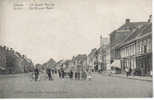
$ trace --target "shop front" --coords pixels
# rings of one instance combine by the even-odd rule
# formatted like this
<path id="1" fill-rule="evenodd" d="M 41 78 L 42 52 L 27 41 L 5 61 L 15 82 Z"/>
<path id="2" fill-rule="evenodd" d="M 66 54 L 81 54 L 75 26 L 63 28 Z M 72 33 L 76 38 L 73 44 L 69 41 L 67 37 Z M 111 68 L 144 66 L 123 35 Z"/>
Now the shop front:
<path id="1" fill-rule="evenodd" d="M 137 61 L 136 65 L 137 63 L 137 68 L 140 72 L 140 75 L 145 76 L 149 76 L 151 74 L 152 68 L 152 53 L 148 53 L 148 54 L 141 55 L 136 58 L 136 63 Z"/>
<path id="2" fill-rule="evenodd" d="M 125 69 L 127 68 L 131 69 L 132 73 L 131 71 L 132 75 L 133 73 L 136 68 L 136 60 L 135 56 L 130 56 L 132 57 L 129 57 L 121 59 L 121 67 L 122 73 L 125 73 Z"/>

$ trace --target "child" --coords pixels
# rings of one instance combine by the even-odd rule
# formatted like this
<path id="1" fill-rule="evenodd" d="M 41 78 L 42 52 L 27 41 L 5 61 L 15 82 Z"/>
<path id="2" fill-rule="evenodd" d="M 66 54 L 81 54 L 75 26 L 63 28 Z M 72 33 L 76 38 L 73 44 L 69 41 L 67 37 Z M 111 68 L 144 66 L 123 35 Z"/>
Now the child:
<path id="1" fill-rule="evenodd" d="M 87 79 L 88 77 L 88 81 L 89 80 L 93 79 L 92 78 L 91 72 L 89 72 L 88 75 Z"/>

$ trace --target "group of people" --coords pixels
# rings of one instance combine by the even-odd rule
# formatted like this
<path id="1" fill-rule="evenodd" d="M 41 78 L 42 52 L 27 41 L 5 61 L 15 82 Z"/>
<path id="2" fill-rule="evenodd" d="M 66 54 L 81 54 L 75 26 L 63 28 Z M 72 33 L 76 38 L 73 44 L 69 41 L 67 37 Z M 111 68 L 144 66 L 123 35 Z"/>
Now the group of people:
<path id="1" fill-rule="evenodd" d="M 75 80 L 81 80 L 79 79 L 83 80 L 86 80 L 87 78 L 87 73 L 84 71 L 80 72 L 75 72 Z"/>
<path id="2" fill-rule="evenodd" d="M 40 74 L 41 70 L 40 72 L 39 68 L 36 67 L 33 72 L 32 75 L 32 79 L 34 79 L 36 81 L 40 80 Z M 47 68 L 46 71 L 46 75 L 48 76 L 48 80 L 53 80 L 52 73 L 56 73 L 54 72 L 52 72 L 54 71 L 49 68 Z"/>
<path id="3" fill-rule="evenodd" d="M 53 69 L 47 68 L 45 73 L 46 73 L 47 78 L 48 76 L 48 80 L 53 80 L 53 74 L 57 75 L 57 72 L 58 72 L 58 75 L 60 79 L 63 79 L 68 78 L 72 80 L 74 79 L 77 80 L 87 80 L 85 79 L 91 80 L 92 79 L 92 75 L 91 72 L 82 71 L 78 72 L 74 72 L 71 70 L 68 72 L 66 72 L 62 69 L 61 69 L 57 71 L 51 70 Z M 36 81 L 38 81 L 40 78 L 40 73 L 41 71 L 36 67 L 34 70 L 33 74 L 31 75 L 33 75 L 33 79 Z"/>
<path id="4" fill-rule="evenodd" d="M 59 69 L 61 70 L 58 70 L 59 78 L 64 79 L 65 73 L 63 69 Z"/>
<path id="5" fill-rule="evenodd" d="M 68 78 L 72 80 L 74 79 L 77 80 L 84 80 L 88 79 L 91 80 L 92 76 L 93 75 L 89 72 L 83 71 L 77 71 L 79 72 L 75 71 L 73 72 L 71 69 L 69 72 L 65 72 L 63 69 L 59 69 L 61 70 L 58 70 L 59 78 L 61 79 Z"/>

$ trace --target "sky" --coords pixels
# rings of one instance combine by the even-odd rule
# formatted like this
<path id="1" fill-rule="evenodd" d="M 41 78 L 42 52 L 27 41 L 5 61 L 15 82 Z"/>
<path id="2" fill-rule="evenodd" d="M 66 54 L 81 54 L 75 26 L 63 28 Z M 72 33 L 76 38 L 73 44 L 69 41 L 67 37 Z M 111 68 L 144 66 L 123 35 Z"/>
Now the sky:
<path id="1" fill-rule="evenodd" d="M 0 0 L 0 45 L 6 45 L 14 50 L 18 51 L 22 54 L 24 54 L 29 58 L 35 63 L 43 63 L 47 61 L 51 58 L 55 59 L 57 61 L 61 59 L 70 59 L 74 56 L 81 54 L 86 54 L 90 53 L 91 49 L 99 47 L 99 39 L 101 34 L 104 37 L 108 37 L 111 32 L 119 27 L 125 23 L 125 19 L 128 18 L 133 22 L 142 21 L 147 21 L 150 14 L 152 14 L 152 0 Z M 54 5 L 53 9 L 37 10 L 32 10 L 28 9 L 24 5 L 23 9 L 15 10 L 14 5 L 18 3 L 22 3 L 27 5 L 31 3 L 39 3 L 43 3 L 47 2 L 48 3 L 53 3 Z"/>

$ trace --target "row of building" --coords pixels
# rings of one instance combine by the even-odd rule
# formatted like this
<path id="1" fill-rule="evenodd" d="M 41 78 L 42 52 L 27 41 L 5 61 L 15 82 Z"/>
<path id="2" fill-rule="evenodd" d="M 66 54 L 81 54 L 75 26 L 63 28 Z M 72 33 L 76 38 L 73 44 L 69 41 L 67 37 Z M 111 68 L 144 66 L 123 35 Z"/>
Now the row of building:
<path id="1" fill-rule="evenodd" d="M 21 55 L 20 53 L 15 51 L 11 48 L 9 48 L 5 46 L 0 46 L 0 73 L 2 74 L 7 73 L 5 74 L 10 73 L 17 73 L 26 72 L 33 71 L 34 66 L 31 60 L 26 57 L 25 55 Z"/>
<path id="2" fill-rule="evenodd" d="M 73 56 L 72 59 L 68 60 L 61 60 L 56 63 L 54 68 L 59 69 L 63 68 L 66 72 L 71 70 L 74 71 L 78 72 L 85 71 L 102 72 L 100 71 L 106 70 L 106 65 L 110 63 L 110 58 L 109 54 L 110 54 L 109 48 L 110 48 L 109 42 L 109 38 L 100 36 L 100 46 L 99 48 L 95 48 L 91 50 L 91 51 L 88 55 L 84 54 L 80 54 L 76 56 Z"/>
<path id="3" fill-rule="evenodd" d="M 83 54 L 78 54 L 80 55 L 74 56 L 73 55 L 72 59 L 66 60 L 61 60 L 56 63 L 55 67 L 57 70 L 61 69 L 61 68 L 65 70 L 65 72 L 67 72 L 71 71 L 71 70 L 75 72 L 79 72 L 83 71 L 88 70 L 87 67 L 87 55 Z"/>
<path id="4" fill-rule="evenodd" d="M 131 22 L 130 19 L 126 19 L 125 24 L 116 30 L 113 31 L 110 35 L 110 48 L 111 62 L 111 66 L 116 66 L 120 68 L 122 74 L 125 70 L 127 68 L 131 69 L 132 73 L 132 74 L 139 75 L 150 75 L 152 71 L 152 16 L 150 15 L 148 20 L 144 22 Z M 121 63 L 119 65 L 115 65 L 119 62 Z"/>
<path id="5" fill-rule="evenodd" d="M 131 22 L 130 19 L 126 19 L 124 24 L 117 29 L 112 32 L 111 32 L 109 37 L 103 37 L 101 34 L 100 39 L 100 44 L 99 48 L 95 48 L 91 50 L 91 51 L 88 55 L 84 54 L 80 54 L 76 56 L 73 56 L 72 59 L 66 60 L 61 60 L 57 62 L 56 62 L 52 59 L 47 62 L 48 63 L 43 64 L 44 67 L 51 67 L 54 69 L 59 69 L 63 68 L 66 71 L 70 71 L 70 70 L 79 72 L 81 71 L 85 71 L 100 72 L 108 70 L 118 70 L 119 73 L 125 73 L 125 69 L 128 68 L 131 70 L 132 74 L 137 75 L 150 75 L 152 71 L 152 20 L 152 16 L 149 16 L 148 20 L 144 22 Z"/>
<path id="6" fill-rule="evenodd" d="M 152 16 L 150 15 L 147 21 L 141 22 L 131 22 L 130 19 L 126 19 L 124 24 L 117 29 L 110 33 L 110 34 L 109 38 L 100 36 L 100 46 L 101 47 L 92 49 L 91 52 L 87 55 L 79 55 L 75 57 L 74 57 L 70 60 L 61 62 L 65 67 L 67 66 L 68 68 L 75 69 L 79 71 L 84 70 L 89 70 L 95 72 L 101 72 L 107 70 L 114 70 L 118 69 L 120 73 L 125 73 L 125 69 L 128 68 L 130 69 L 132 74 L 137 75 L 150 75 L 152 71 L 152 20 Z"/>
<path id="7" fill-rule="evenodd" d="M 102 37 L 102 34 L 100 37 L 100 46 L 97 50 L 97 48 L 92 49 L 90 53 L 88 54 L 87 59 L 87 63 L 88 69 L 94 72 L 101 72 L 108 69 L 108 67 L 107 67 L 110 63 L 110 45 L 109 38 L 107 37 Z"/>

